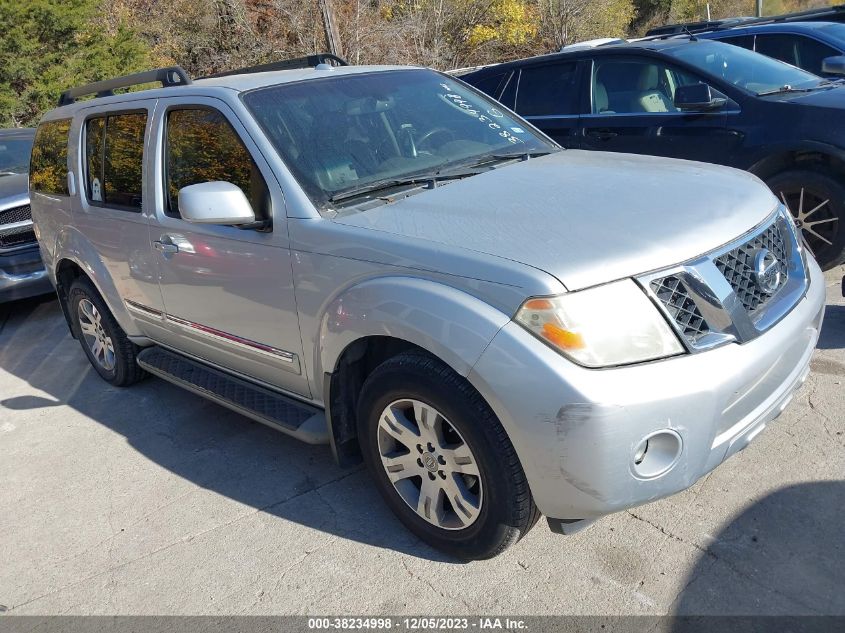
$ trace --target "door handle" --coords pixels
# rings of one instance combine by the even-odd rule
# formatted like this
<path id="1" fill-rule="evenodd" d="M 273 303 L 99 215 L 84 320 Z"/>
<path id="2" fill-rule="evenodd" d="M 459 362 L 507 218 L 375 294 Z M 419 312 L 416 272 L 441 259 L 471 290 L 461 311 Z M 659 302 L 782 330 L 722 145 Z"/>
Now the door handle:
<path id="1" fill-rule="evenodd" d="M 609 129 L 598 129 L 594 130 L 590 130 L 587 135 L 598 140 L 609 140 L 614 138 L 618 136 L 618 133 L 613 131 Z"/>
<path id="2" fill-rule="evenodd" d="M 175 244 L 167 242 L 161 241 L 154 241 L 153 246 L 156 250 L 165 254 L 174 254 L 179 252 L 179 247 Z"/>

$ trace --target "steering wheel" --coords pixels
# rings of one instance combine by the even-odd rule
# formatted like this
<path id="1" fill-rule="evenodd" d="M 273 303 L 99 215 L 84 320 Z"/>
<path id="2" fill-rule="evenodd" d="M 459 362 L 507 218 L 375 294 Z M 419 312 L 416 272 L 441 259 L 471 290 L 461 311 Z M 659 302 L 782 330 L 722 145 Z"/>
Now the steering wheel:
<path id="1" fill-rule="evenodd" d="M 417 148 L 421 148 L 434 137 L 438 135 L 448 136 L 448 139 L 444 142 L 452 141 L 457 138 L 452 130 L 442 127 L 434 127 L 423 134 L 416 142 Z"/>

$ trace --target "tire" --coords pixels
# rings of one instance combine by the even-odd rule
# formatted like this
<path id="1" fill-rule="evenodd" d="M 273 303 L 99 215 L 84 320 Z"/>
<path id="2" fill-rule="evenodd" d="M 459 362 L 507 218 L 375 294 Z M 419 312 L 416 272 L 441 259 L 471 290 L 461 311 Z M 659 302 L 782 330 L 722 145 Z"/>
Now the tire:
<path id="1" fill-rule="evenodd" d="M 127 387 L 144 378 L 146 374 L 136 361 L 139 348 L 130 341 L 111 313 L 90 281 L 86 279 L 77 279 L 71 286 L 68 293 L 68 309 L 76 338 L 80 341 L 84 352 L 94 368 L 106 382 L 119 387 Z"/>
<path id="2" fill-rule="evenodd" d="M 469 560 L 487 559 L 498 555 L 525 535 L 540 518 L 523 469 L 507 434 L 490 408 L 474 388 L 442 362 L 418 351 L 399 355 L 384 362 L 369 375 L 362 388 L 357 409 L 359 440 L 365 462 L 385 502 L 408 529 L 424 542 L 454 557 Z M 424 495 L 431 503 L 419 503 L 424 484 L 431 495 Z M 395 486 L 388 474 L 389 467 L 396 481 Z"/>
<path id="3" fill-rule="evenodd" d="M 779 174 L 769 179 L 767 183 L 774 193 L 790 210 L 802 231 L 806 242 L 821 267 L 826 270 L 845 262 L 845 187 L 828 173 L 805 170 L 790 170 Z"/>

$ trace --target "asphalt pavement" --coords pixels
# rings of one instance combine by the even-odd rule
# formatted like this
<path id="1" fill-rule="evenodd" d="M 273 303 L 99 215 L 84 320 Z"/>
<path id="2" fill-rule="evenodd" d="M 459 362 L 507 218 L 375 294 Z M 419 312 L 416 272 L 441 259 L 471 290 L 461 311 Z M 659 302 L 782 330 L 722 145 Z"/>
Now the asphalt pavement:
<path id="1" fill-rule="evenodd" d="M 57 303 L 50 298 L 0 305 L 0 612 L 8 614 L 369 614 L 845 614 L 845 304 L 839 287 L 845 268 L 828 272 L 828 311 L 811 376 L 786 411 L 747 448 L 682 494 L 605 518 L 582 533 L 568 537 L 552 534 L 543 520 L 523 541 L 493 561 L 466 564 L 445 558 L 410 535 L 384 506 L 361 467 L 343 471 L 334 465 L 329 448 L 305 445 L 154 378 L 123 391 L 102 382 L 68 332 Z"/>

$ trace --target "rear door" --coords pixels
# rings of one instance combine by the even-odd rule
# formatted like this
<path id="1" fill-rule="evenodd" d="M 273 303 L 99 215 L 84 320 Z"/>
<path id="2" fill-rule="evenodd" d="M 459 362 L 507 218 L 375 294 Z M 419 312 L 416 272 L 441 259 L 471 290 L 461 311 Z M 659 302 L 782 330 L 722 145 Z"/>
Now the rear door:
<path id="1" fill-rule="evenodd" d="M 674 105 L 674 96 L 677 86 L 707 82 L 696 75 L 653 56 L 597 56 L 592 65 L 590 82 L 591 112 L 581 117 L 581 145 L 583 149 L 645 154 L 721 163 L 741 142 L 741 138 L 727 129 L 728 112 L 738 112 L 739 106 L 729 99 L 725 108 L 715 111 L 689 113 L 678 110 Z M 723 95 L 713 88 L 714 94 Z"/>
<path id="2" fill-rule="evenodd" d="M 577 148 L 579 144 L 578 134 L 580 94 L 579 87 L 579 64 L 577 60 L 566 60 L 523 66 L 511 80 L 516 86 L 515 111 L 521 115 L 561 145 L 568 148 Z"/>
<path id="3" fill-rule="evenodd" d="M 154 158 L 156 190 L 155 213 L 151 229 L 168 329 L 165 344 L 271 386 L 305 396 L 311 395 L 302 366 L 302 347 L 294 294 L 284 198 L 273 173 L 234 112 L 223 101 L 213 98 L 161 99 L 154 134 L 157 150 Z M 265 229 L 243 229 L 232 226 L 190 223 L 181 217 L 178 206 L 178 191 L 185 186 L 210 181 L 227 181 L 240 187 L 251 203 L 257 219 L 271 219 L 272 227 Z"/>
<path id="4" fill-rule="evenodd" d="M 72 170 L 79 175 L 73 222 L 94 248 L 116 287 L 117 295 L 145 334 L 155 336 L 161 327 L 157 317 L 163 308 L 155 263 L 151 256 L 149 225 L 152 203 L 145 166 L 145 157 L 149 152 L 147 132 L 156 106 L 156 100 L 136 100 L 129 105 L 121 103 L 84 109 L 78 114 L 76 132 L 70 146 L 78 161 Z"/>

